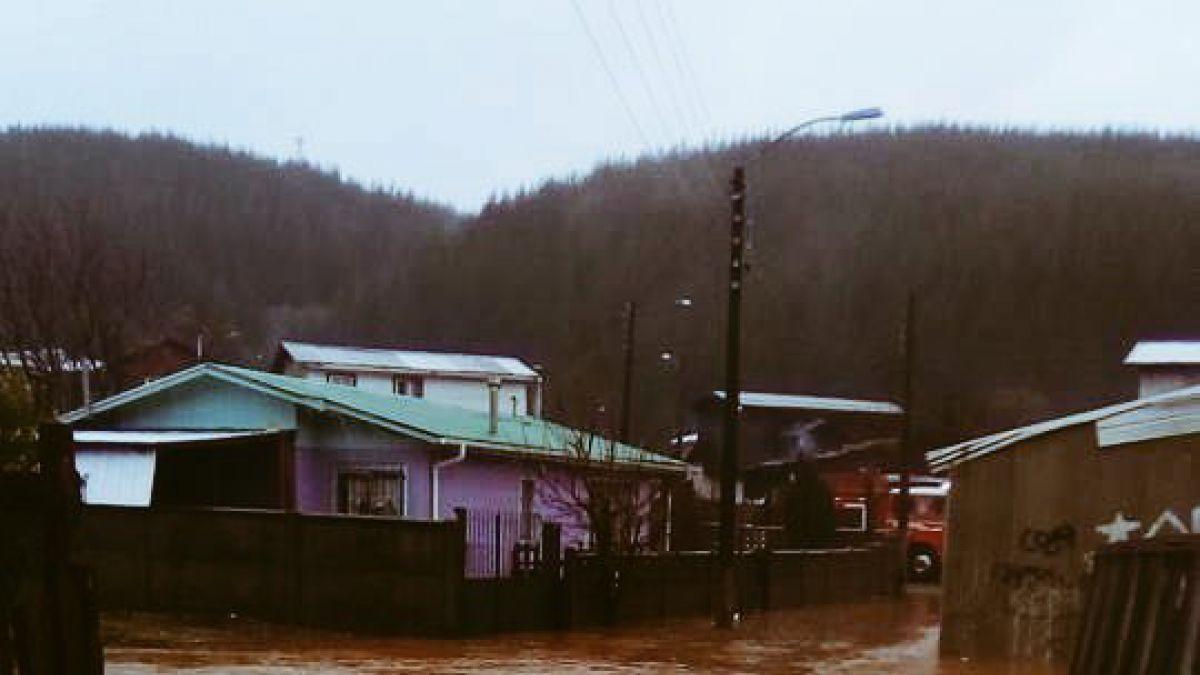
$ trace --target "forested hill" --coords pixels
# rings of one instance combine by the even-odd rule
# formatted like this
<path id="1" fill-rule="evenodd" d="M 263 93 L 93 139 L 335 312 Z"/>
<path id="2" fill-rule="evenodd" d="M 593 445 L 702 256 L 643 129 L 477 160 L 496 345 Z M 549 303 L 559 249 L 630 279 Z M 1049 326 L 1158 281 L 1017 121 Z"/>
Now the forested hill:
<path id="1" fill-rule="evenodd" d="M 549 182 L 534 191 L 490 203 L 476 216 L 460 219 L 446 209 L 395 195 L 367 192 L 325 173 L 161 138 L 18 131 L 0 137 L 0 195 L 6 227 L 65 228 L 64 242 L 82 237 L 121 262 L 140 250 L 140 282 L 108 290 L 123 297 L 152 296 L 153 315 L 129 311 L 139 337 L 183 326 L 229 336 L 224 347 L 243 359 L 263 354 L 277 336 L 515 353 L 546 367 L 551 386 L 550 408 L 571 419 L 613 424 L 619 390 L 623 303 L 637 301 L 635 438 L 662 444 L 688 402 L 720 383 L 728 245 L 724 180 L 744 145 L 602 166 L 584 178 Z M 750 171 L 753 245 L 745 290 L 744 379 L 748 389 L 880 398 L 900 396 L 905 296 L 916 297 L 915 405 L 918 438 L 934 444 L 1128 397 L 1134 392 L 1134 375 L 1119 364 L 1126 349 L 1139 337 L 1200 336 L 1200 142 L 1132 135 L 1033 135 L 942 129 L 802 139 L 785 145 Z M 35 239 L 8 238 L 4 251 L 36 249 Z M 668 349 L 679 357 L 665 366 L 659 354 Z M 682 295 L 694 300 L 690 310 L 675 305 Z"/>
<path id="2" fill-rule="evenodd" d="M 1200 336 L 1200 142 L 1142 136 L 1037 135 L 936 129 L 796 140 L 749 170 L 754 245 L 744 295 L 744 377 L 746 389 L 897 399 L 901 395 L 905 296 L 915 295 L 915 407 L 918 438 L 928 446 L 1133 396 L 1136 378 L 1120 361 L 1134 340 L 1147 337 Z M 618 391 L 620 304 L 627 299 L 639 300 L 639 403 L 661 401 L 652 423 L 638 404 L 642 433 L 669 427 L 675 374 L 656 364 L 658 353 L 671 343 L 679 352 L 685 399 L 719 385 L 728 257 L 726 180 L 732 163 L 746 148 L 601 169 L 580 182 L 549 184 L 538 192 L 487 207 L 458 248 L 462 273 L 452 283 L 458 289 L 487 288 L 486 296 L 454 296 L 480 337 L 515 344 L 541 345 L 554 375 L 591 373 L 604 392 Z M 674 310 L 671 300 L 681 294 L 696 298 L 692 312 Z M 465 324 L 449 332 L 468 335 Z"/>
<path id="3" fill-rule="evenodd" d="M 362 331 L 378 340 L 385 329 L 375 325 L 355 329 L 356 317 L 334 317 L 334 308 L 352 307 L 359 312 L 375 301 L 390 303 L 378 289 L 404 288 L 411 271 L 423 262 L 423 251 L 460 225 L 463 218 L 445 207 L 390 192 L 366 189 L 303 163 L 272 161 L 219 147 L 201 146 L 163 135 L 128 136 L 68 129 L 12 130 L 0 135 L 0 214 L 3 238 L 0 261 L 16 279 L 15 295 L 46 311 L 87 313 L 98 307 L 105 318 L 119 317 L 119 326 L 104 326 L 108 344 L 95 344 L 95 328 L 79 333 L 69 321 L 65 326 L 29 310 L 13 324 L 12 311 L 0 313 L 10 340 L 23 338 L 38 344 L 44 338 L 99 357 L 146 338 L 167 333 L 189 337 L 202 330 L 222 355 L 247 359 L 260 354 L 275 336 L 300 324 L 324 323 L 345 327 L 347 339 Z M 80 302 L 74 285 L 86 279 L 90 296 Z M 38 272 L 55 269 L 57 280 L 41 279 Z M 390 324 L 394 317 L 381 316 L 378 321 Z"/>

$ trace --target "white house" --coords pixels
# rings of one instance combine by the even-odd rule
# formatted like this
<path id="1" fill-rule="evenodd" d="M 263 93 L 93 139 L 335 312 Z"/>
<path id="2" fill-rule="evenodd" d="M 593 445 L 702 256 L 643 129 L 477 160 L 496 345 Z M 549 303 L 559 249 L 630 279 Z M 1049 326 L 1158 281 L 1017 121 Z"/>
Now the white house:
<path id="1" fill-rule="evenodd" d="M 520 359 L 512 357 L 325 345 L 282 340 L 273 365 L 273 372 L 322 382 L 352 386 L 369 392 L 412 396 L 484 413 L 496 408 L 505 416 L 542 416 L 542 377 Z"/>
<path id="2" fill-rule="evenodd" d="M 1200 384 L 1200 340 L 1188 341 L 1139 341 L 1131 350 L 1123 363 L 1137 367 L 1139 375 L 1139 397 L 1147 397 Z"/>

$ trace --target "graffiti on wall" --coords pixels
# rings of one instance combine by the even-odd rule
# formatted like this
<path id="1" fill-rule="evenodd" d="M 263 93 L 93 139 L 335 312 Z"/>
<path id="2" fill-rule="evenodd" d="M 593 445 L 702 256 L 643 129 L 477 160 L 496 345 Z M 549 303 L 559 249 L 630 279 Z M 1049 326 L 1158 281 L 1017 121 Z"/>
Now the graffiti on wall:
<path id="1" fill-rule="evenodd" d="M 1184 521 L 1173 509 L 1167 508 L 1147 527 L 1143 527 L 1143 522 L 1128 516 L 1118 509 L 1111 521 L 1097 525 L 1095 531 L 1106 538 L 1107 543 L 1127 542 L 1135 539 L 1178 534 L 1200 533 L 1200 506 L 1195 506 L 1190 513 L 1190 523 Z"/>
<path id="2" fill-rule="evenodd" d="M 1009 623 L 1010 644 L 1013 654 L 1030 658 L 1065 658 L 1069 650 L 1073 620 L 1079 610 L 1078 583 L 1061 571 L 1040 565 L 1003 562 L 994 564 L 991 569 L 991 579 L 1002 589 L 1000 594 Z"/>
<path id="3" fill-rule="evenodd" d="M 1018 542 L 1019 548 L 1027 552 L 1036 552 L 1048 556 L 1053 556 L 1069 548 L 1074 547 L 1076 534 L 1075 528 L 1069 523 L 1064 522 L 1056 527 L 1049 529 L 1041 529 L 1027 528 L 1020 534 Z"/>

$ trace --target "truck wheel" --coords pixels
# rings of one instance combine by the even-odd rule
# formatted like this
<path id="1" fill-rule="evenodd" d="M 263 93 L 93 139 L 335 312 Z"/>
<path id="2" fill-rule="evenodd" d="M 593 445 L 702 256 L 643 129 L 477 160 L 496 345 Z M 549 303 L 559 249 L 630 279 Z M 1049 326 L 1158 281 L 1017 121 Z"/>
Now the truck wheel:
<path id="1" fill-rule="evenodd" d="M 908 572 L 910 581 L 923 582 L 930 582 L 937 581 L 940 575 L 940 559 L 935 550 L 925 545 L 917 544 L 910 546 L 908 553 Z"/>

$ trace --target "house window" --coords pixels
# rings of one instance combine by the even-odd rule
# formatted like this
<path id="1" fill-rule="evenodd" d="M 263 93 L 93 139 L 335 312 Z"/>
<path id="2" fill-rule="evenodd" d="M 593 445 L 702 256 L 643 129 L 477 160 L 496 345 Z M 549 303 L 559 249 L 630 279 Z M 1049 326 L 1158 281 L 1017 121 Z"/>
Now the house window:
<path id="1" fill-rule="evenodd" d="M 523 541 L 532 541 L 534 538 L 534 518 L 533 505 L 535 493 L 535 481 L 532 479 L 521 479 L 520 507 L 519 538 Z"/>
<path id="2" fill-rule="evenodd" d="M 416 397 L 423 397 L 424 393 L 424 383 L 423 378 L 415 376 L 401 375 L 393 376 L 393 394 L 406 395 Z"/>
<path id="3" fill-rule="evenodd" d="M 405 476 L 401 468 L 390 469 L 343 469 L 338 472 L 337 483 L 337 512 L 343 514 L 381 516 L 404 516 L 406 511 L 405 504 Z"/>
<path id="4" fill-rule="evenodd" d="M 326 379 L 327 383 L 349 386 L 357 386 L 357 377 L 355 373 L 335 372 L 330 372 L 326 374 Z"/>

